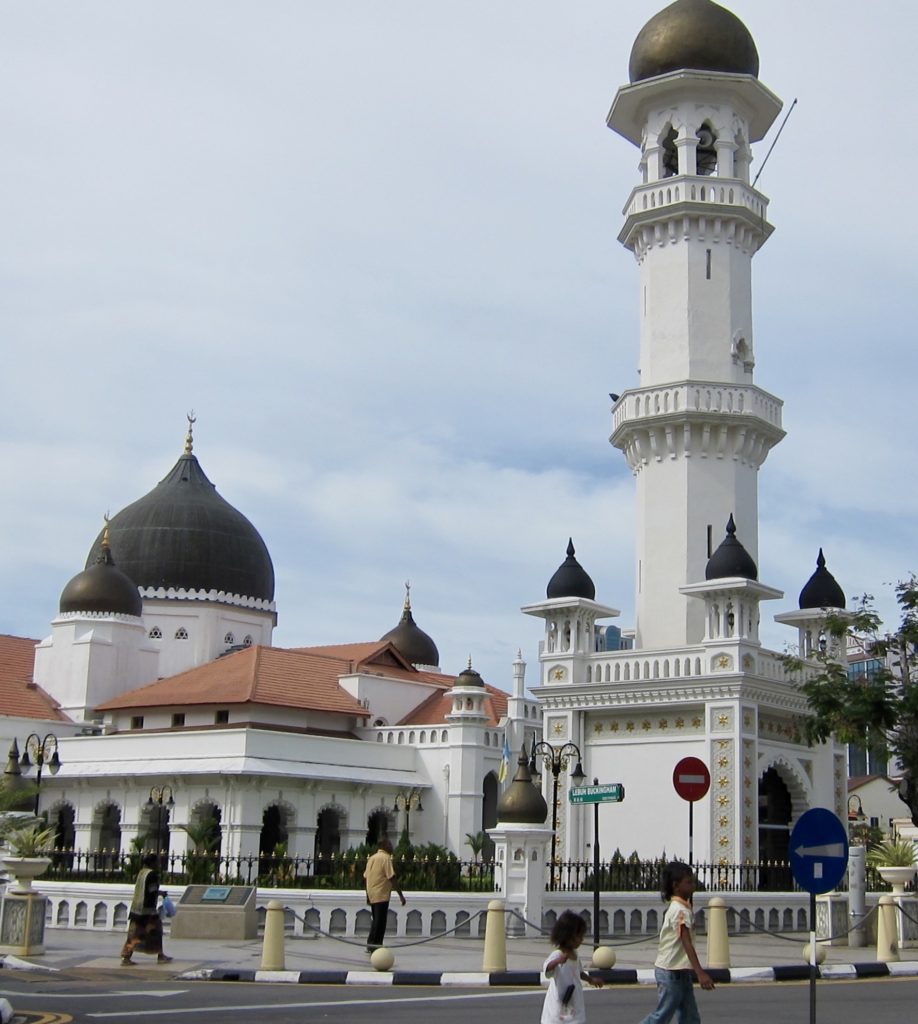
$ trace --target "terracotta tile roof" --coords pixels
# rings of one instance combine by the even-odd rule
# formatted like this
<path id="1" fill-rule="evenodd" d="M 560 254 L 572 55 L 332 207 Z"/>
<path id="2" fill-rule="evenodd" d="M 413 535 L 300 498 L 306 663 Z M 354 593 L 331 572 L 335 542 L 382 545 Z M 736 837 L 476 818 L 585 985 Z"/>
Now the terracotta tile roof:
<path id="1" fill-rule="evenodd" d="M 428 725 L 445 723 L 452 708 L 452 700 L 446 691 L 432 694 L 401 721 L 398 725 Z M 497 726 L 500 720 L 507 712 L 508 693 L 486 684 L 488 695 L 486 706 L 490 712 L 489 721 L 490 726 Z"/>
<path id="2" fill-rule="evenodd" d="M 59 704 L 39 686 L 32 681 L 35 650 L 38 640 L 0 634 L 0 715 L 60 721 L 69 721 L 68 717 L 59 710 Z"/>
<path id="3" fill-rule="evenodd" d="M 98 711 L 154 707 L 253 703 L 345 714 L 366 717 L 368 711 L 338 685 L 338 676 L 344 671 L 341 660 L 293 650 L 260 646 L 253 647 L 224 656 L 206 664 L 122 695 L 100 705 Z"/>

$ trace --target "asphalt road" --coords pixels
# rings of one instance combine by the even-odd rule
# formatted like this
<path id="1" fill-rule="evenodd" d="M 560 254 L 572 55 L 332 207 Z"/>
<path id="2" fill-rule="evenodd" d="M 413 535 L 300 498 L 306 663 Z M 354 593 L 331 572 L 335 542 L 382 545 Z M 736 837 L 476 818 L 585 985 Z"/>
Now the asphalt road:
<path id="1" fill-rule="evenodd" d="M 367 1024 L 389 1020 L 405 1024 L 428 1024 L 435 1016 L 438 1024 L 467 1024 L 471 1016 L 500 1016 L 500 1024 L 531 1024 L 538 1020 L 543 993 L 535 989 L 472 989 L 283 985 L 202 982 L 186 984 L 151 983 L 111 984 L 115 979 L 58 978 L 52 982 L 3 978 L 5 996 L 10 1000 L 20 1024 L 78 1024 L 118 1022 L 256 1022 L 260 1024 L 295 1024 L 332 1020 L 346 1024 Z M 914 1019 L 918 996 L 918 979 L 821 982 L 817 988 L 817 1021 L 829 1023 L 868 1020 L 873 1024 L 897 1024 Z M 806 1024 L 809 1020 L 809 990 L 806 984 L 772 983 L 719 986 L 713 993 L 697 992 L 704 1024 L 731 1024 L 760 1021 L 769 1024 Z M 609 1021 L 618 1024 L 638 1023 L 655 1006 L 655 989 L 644 986 L 624 986 L 586 992 L 589 1024 Z"/>

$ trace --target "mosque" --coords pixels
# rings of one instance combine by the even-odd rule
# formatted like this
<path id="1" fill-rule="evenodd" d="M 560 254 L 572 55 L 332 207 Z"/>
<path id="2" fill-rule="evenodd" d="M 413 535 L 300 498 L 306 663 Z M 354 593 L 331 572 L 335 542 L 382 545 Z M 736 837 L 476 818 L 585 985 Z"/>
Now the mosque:
<path id="1" fill-rule="evenodd" d="M 839 746 L 808 747 L 798 726 L 807 706 L 779 653 L 764 649 L 759 637 L 761 603 L 784 597 L 759 579 L 757 477 L 769 453 L 783 438 L 782 402 L 753 383 L 757 353 L 752 324 L 751 259 L 769 238 L 768 199 L 750 184 L 753 150 L 778 118 L 782 103 L 760 80 L 757 48 L 745 24 L 710 0 L 676 0 L 645 24 L 632 47 L 628 83 L 615 95 L 607 125 L 639 151 L 638 178 L 625 203 L 620 240 L 637 261 L 640 331 L 637 381 L 613 400 L 611 438 L 634 474 L 637 506 L 635 623 L 622 631 L 607 628 L 619 612 L 601 601 L 572 544 L 541 599 L 521 609 L 545 622 L 535 680 L 527 684 L 522 654 L 513 659 L 509 692 L 484 682 L 471 664 L 456 676 L 442 673 L 436 643 L 416 624 L 409 592 L 397 626 L 375 641 L 281 649 L 271 644 L 276 615 L 273 560 L 255 526 L 217 492 L 197 459 L 190 421 L 184 452 L 159 485 L 112 517 L 91 546 L 85 568 L 66 584 L 47 639 L 0 637 L 0 735 L 21 741 L 27 732 L 56 734 L 59 771 L 42 778 L 41 802 L 65 847 L 126 850 L 136 837 L 183 852 L 190 837 L 178 827 L 212 822 L 223 856 L 259 855 L 283 843 L 291 855 L 329 854 L 407 827 L 416 843 L 436 842 L 467 858 L 466 836 L 497 824 L 504 749 L 567 752 L 541 773 L 561 859 L 584 859 L 592 843 L 650 856 L 687 853 L 688 806 L 673 789 L 674 765 L 689 755 L 705 762 L 711 790 L 693 806 L 695 860 L 725 864 L 785 858 L 791 824 L 812 805 L 845 811 L 845 754 Z M 777 615 L 804 656 L 827 642 L 822 627 L 829 610 L 845 608 L 845 596 L 820 554 L 795 608 Z M 589 781 L 624 784 L 625 800 L 602 807 L 595 836 L 592 814 L 568 800 L 575 760 Z"/>

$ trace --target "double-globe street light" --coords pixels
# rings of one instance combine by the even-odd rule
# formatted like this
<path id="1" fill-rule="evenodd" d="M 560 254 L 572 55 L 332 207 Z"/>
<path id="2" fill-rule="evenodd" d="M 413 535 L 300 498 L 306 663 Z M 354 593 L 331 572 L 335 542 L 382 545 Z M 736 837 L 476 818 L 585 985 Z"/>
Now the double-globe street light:
<path id="1" fill-rule="evenodd" d="M 576 756 L 575 766 L 571 774 L 571 780 L 575 786 L 581 785 L 586 777 L 581 764 L 582 758 L 581 752 L 575 743 L 567 742 L 557 748 L 545 741 L 534 742 L 530 753 L 529 770 L 534 782 L 538 783 L 541 774 L 538 764 L 539 758 L 547 770 L 551 771 L 553 778 L 552 809 L 552 826 L 550 876 L 550 889 L 555 890 L 555 875 L 557 836 L 558 798 L 559 778 L 562 771 L 567 769 L 571 759 Z"/>
<path id="2" fill-rule="evenodd" d="M 43 767 L 47 764 L 49 770 L 53 776 L 60 770 L 61 764 L 58 747 L 58 739 L 55 734 L 49 733 L 42 737 L 35 733 L 30 733 L 24 742 L 23 751 L 19 764 L 20 768 L 26 772 L 32 768 L 33 759 L 36 769 L 36 774 L 35 778 L 36 788 L 34 808 L 34 814 L 38 816 L 40 803 L 40 790 Z"/>
<path id="3" fill-rule="evenodd" d="M 394 799 L 394 803 L 396 810 L 404 810 L 405 814 L 405 833 L 410 843 L 410 833 L 409 829 L 410 813 L 411 810 L 422 811 L 423 809 L 421 802 L 421 790 L 413 786 L 409 791 L 401 791 L 397 793 Z"/>

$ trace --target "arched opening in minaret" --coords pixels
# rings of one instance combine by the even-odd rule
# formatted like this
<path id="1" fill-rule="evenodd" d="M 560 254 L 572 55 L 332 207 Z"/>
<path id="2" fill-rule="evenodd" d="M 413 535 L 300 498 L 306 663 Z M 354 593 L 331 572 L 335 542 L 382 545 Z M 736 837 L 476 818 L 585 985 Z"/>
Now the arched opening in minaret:
<path id="1" fill-rule="evenodd" d="M 676 176 L 679 172 L 678 161 L 678 153 L 676 145 L 677 133 L 671 124 L 668 124 L 661 135 L 659 142 L 662 149 L 662 177 Z"/>
<path id="2" fill-rule="evenodd" d="M 715 146 L 717 136 L 710 124 L 706 120 L 695 134 L 698 140 L 696 148 L 696 170 L 698 175 L 707 176 L 713 175 L 717 168 L 717 152 Z"/>
<path id="3" fill-rule="evenodd" d="M 749 171 L 751 160 L 751 155 L 749 146 L 741 132 L 735 136 L 734 171 L 734 176 L 744 182 L 749 183 Z"/>
<path id="4" fill-rule="evenodd" d="M 787 879 L 788 871 L 790 824 L 792 812 L 792 800 L 790 791 L 777 770 L 772 766 L 760 777 L 758 789 L 758 821 L 759 861 L 762 866 L 759 882 L 760 889 L 771 891 L 778 889 Z"/>

